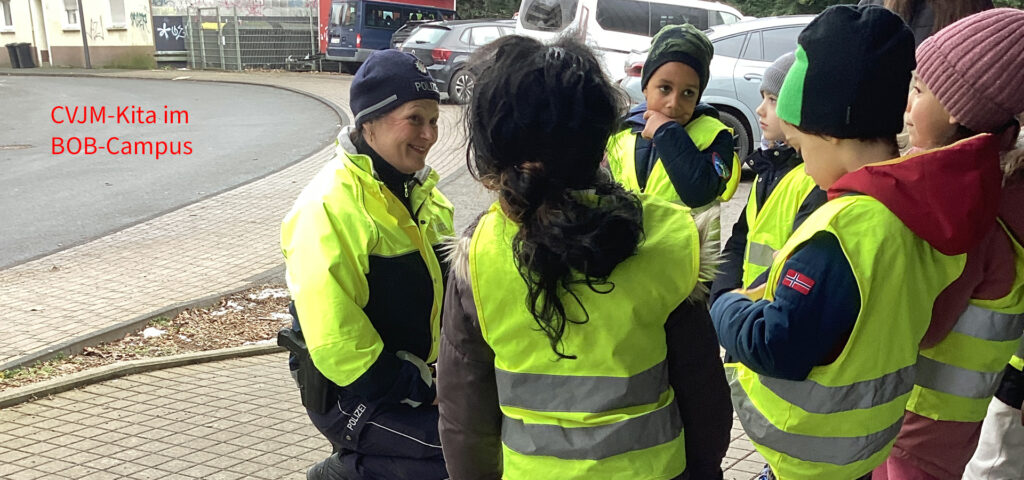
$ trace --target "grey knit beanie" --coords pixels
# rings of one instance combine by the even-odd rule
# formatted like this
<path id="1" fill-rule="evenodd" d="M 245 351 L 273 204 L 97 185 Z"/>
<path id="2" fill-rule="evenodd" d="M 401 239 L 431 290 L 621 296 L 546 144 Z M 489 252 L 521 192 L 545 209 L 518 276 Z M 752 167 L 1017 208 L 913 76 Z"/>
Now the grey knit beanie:
<path id="1" fill-rule="evenodd" d="M 787 73 L 794 62 L 795 56 L 792 51 L 781 56 L 777 59 L 764 72 L 760 88 L 760 92 L 778 96 Z"/>

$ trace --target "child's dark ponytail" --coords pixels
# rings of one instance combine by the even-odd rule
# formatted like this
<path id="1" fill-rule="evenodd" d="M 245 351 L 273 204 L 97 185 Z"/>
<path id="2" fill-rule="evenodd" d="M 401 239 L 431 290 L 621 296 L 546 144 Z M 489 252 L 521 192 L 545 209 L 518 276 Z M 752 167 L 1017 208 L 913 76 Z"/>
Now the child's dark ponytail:
<path id="1" fill-rule="evenodd" d="M 467 158 L 471 172 L 489 188 L 497 190 L 504 212 L 521 227 L 512 242 L 519 273 L 528 285 L 527 307 L 550 341 L 552 349 L 560 358 L 576 358 L 562 349 L 561 339 L 569 323 L 587 323 L 589 316 L 573 289 L 582 285 L 598 293 L 609 293 L 615 286 L 606 280 L 616 265 L 635 253 L 643 235 L 640 199 L 625 190 L 598 168 L 609 136 L 613 133 L 621 113 L 622 97 L 605 76 L 591 51 L 574 39 L 564 38 L 549 47 L 522 36 L 505 37 L 477 52 L 473 67 L 478 76 L 466 119 L 469 134 Z M 565 303 L 568 299 L 579 304 L 582 318 L 569 318 Z"/>

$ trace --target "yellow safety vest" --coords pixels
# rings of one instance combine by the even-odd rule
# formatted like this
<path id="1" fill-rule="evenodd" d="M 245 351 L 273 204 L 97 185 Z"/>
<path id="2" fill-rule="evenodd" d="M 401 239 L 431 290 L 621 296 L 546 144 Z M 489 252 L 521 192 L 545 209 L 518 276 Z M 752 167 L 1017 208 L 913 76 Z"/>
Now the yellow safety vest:
<path id="1" fill-rule="evenodd" d="M 639 135 L 634 133 L 629 128 L 612 136 L 608 141 L 607 156 L 612 176 L 629 191 L 646 193 L 670 202 L 683 204 L 670 179 L 660 159 L 657 160 L 651 171 L 644 188 L 640 188 L 636 170 L 636 161 L 635 157 L 636 139 Z M 692 120 L 684 127 L 699 151 L 708 148 L 720 132 L 727 131 L 731 134 L 732 130 L 710 115 L 703 115 Z M 740 180 L 741 170 L 738 157 L 734 152 L 732 162 L 732 168 L 726 189 L 716 201 L 728 201 L 736 191 Z M 697 213 L 707 209 L 702 206 L 695 209 Z"/>
<path id="2" fill-rule="evenodd" d="M 783 246 L 793 232 L 793 225 L 800 206 L 816 185 L 811 177 L 806 174 L 803 165 L 797 165 L 784 175 L 758 211 L 756 196 L 757 180 L 750 192 L 745 212 L 748 228 L 747 241 L 744 257 L 742 284 L 746 288 L 771 266 L 776 251 Z"/>
<path id="3" fill-rule="evenodd" d="M 860 312 L 844 349 L 833 363 L 814 367 L 805 380 L 791 381 L 760 375 L 741 364 L 727 365 L 735 408 L 746 433 L 780 480 L 844 480 L 860 478 L 882 463 L 888 455 L 901 426 L 906 404 L 912 388 L 919 343 L 929 325 L 933 302 L 940 292 L 962 272 L 966 255 L 948 256 L 941 254 L 907 228 L 891 211 L 873 197 L 858 195 L 831 200 L 812 214 L 783 246 L 770 271 L 765 298 L 771 301 L 780 281 L 793 276 L 783 269 L 786 259 L 817 232 L 826 231 L 836 236 L 854 274 L 861 298 Z"/>
<path id="4" fill-rule="evenodd" d="M 472 289 L 482 335 L 495 354 L 495 374 L 503 419 L 501 436 L 505 479 L 671 479 L 687 468 L 683 427 L 668 376 L 665 320 L 684 301 L 696 285 L 699 266 L 698 233 L 694 222 L 683 208 L 642 194 L 645 239 L 637 253 L 617 266 L 608 279 L 609 294 L 596 293 L 583 284 L 572 287 L 579 303 L 567 294 L 562 297 L 568 319 L 590 319 L 584 324 L 568 324 L 561 341 L 564 351 L 579 358 L 557 360 L 546 335 L 540 331 L 526 304 L 527 288 L 518 271 L 511 242 L 519 227 L 496 204 L 481 218 L 472 237 L 469 260 Z"/>
<path id="5" fill-rule="evenodd" d="M 374 177 L 371 157 L 355 153 L 349 141 L 338 147 L 337 157 L 328 162 L 305 189 L 283 221 L 281 233 L 281 243 L 287 266 L 286 280 L 297 310 L 302 331 L 314 363 L 327 379 L 341 386 L 349 385 L 369 369 L 384 349 L 384 343 L 364 310 L 370 300 L 368 276 L 372 257 L 378 260 L 419 253 L 433 281 L 433 302 L 429 316 L 431 337 L 426 362 L 435 362 L 439 346 L 440 319 L 443 302 L 443 272 L 434 250 L 453 234 L 453 206 L 435 187 L 439 177 L 436 172 L 425 170 L 419 174 L 420 185 L 410 190 L 410 204 L 417 213 L 418 224 L 401 201 L 381 182 Z"/>
<path id="6" fill-rule="evenodd" d="M 907 410 L 934 420 L 968 422 L 981 422 L 985 418 L 989 404 L 998 387 L 1007 361 L 1021 365 L 1020 357 L 1011 360 L 1021 343 L 1021 337 L 1024 332 L 1024 249 L 1000 222 L 1012 243 L 1016 254 L 1016 280 L 1009 294 L 999 299 L 989 300 L 972 299 L 969 306 L 961 315 L 950 334 L 938 344 L 920 352 L 914 390 L 908 403 Z"/>

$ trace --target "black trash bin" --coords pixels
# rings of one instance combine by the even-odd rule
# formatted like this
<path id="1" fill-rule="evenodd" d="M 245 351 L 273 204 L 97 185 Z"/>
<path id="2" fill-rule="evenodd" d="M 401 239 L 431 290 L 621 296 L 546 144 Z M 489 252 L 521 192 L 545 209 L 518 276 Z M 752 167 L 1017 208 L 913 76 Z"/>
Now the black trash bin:
<path id="1" fill-rule="evenodd" d="M 10 59 L 12 68 L 20 68 L 20 64 L 16 49 L 17 43 L 10 43 L 5 45 L 7 49 Z"/>
<path id="2" fill-rule="evenodd" d="M 36 66 L 34 62 L 32 51 L 31 44 L 26 42 L 16 43 L 15 46 L 19 63 L 21 68 L 35 68 Z"/>

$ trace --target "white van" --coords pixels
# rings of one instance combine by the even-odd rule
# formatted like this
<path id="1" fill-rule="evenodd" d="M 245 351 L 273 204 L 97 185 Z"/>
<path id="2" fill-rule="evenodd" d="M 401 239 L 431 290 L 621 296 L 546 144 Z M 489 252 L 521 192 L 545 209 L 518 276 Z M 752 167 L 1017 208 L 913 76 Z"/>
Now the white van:
<path id="1" fill-rule="evenodd" d="M 665 25 L 690 23 L 701 30 L 717 25 L 739 22 L 743 14 L 734 8 L 723 4 L 697 0 L 522 0 L 516 26 L 516 33 L 548 42 L 568 31 L 583 35 L 586 40 L 602 57 L 606 73 L 615 81 L 625 76 L 623 65 L 630 50 L 641 50 L 648 47 L 653 36 Z"/>

